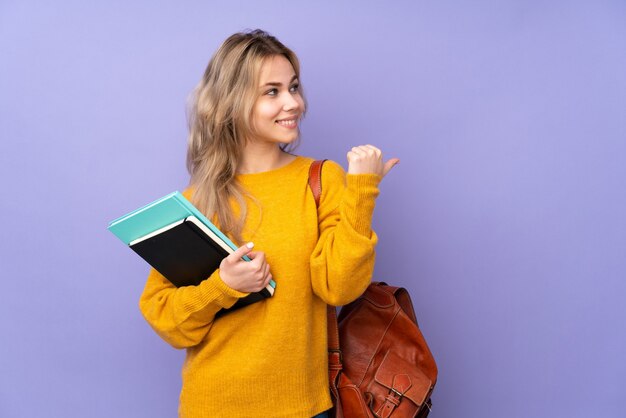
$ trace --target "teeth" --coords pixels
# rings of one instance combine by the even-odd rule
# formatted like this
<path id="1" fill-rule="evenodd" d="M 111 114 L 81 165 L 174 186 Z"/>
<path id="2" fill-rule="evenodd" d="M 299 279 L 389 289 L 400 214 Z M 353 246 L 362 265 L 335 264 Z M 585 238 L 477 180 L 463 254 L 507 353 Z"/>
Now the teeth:
<path id="1" fill-rule="evenodd" d="M 296 125 L 296 120 L 280 120 L 276 122 L 283 126 L 291 127 Z"/>

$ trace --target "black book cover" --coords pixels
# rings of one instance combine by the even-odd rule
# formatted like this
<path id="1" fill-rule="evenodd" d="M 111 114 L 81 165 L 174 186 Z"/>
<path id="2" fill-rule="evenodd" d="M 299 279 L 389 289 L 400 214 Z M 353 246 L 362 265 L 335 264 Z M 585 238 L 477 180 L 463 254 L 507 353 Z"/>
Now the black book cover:
<path id="1" fill-rule="evenodd" d="M 219 267 L 221 260 L 230 254 L 189 219 L 185 219 L 172 227 L 129 246 L 133 250 L 177 287 L 197 285 L 210 276 Z M 217 316 L 272 296 L 268 290 L 264 289 L 259 292 L 249 294 L 246 298 L 241 298 L 230 308 L 219 311 Z"/>
<path id="2" fill-rule="evenodd" d="M 133 250 L 177 287 L 196 285 L 210 276 L 219 266 L 222 260 L 229 254 L 212 240 L 192 222 L 187 219 L 182 222 L 156 235 L 136 243 L 130 246 Z"/>

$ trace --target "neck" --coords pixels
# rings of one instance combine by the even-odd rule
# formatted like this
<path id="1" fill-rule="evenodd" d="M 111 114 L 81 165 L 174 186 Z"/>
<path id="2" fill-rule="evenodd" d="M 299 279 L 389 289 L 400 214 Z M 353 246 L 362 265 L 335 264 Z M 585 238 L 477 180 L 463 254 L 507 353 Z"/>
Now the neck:
<path id="1" fill-rule="evenodd" d="M 263 144 L 248 142 L 243 150 L 241 161 L 238 170 L 238 174 L 253 174 L 272 170 L 280 167 L 292 160 L 293 156 L 282 151 L 277 144 Z"/>

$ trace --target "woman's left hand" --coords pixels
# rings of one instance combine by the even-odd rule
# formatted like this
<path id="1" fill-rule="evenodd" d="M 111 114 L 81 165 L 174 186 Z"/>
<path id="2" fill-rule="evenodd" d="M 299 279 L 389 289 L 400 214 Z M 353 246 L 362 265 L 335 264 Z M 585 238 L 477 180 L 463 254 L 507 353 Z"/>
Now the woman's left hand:
<path id="1" fill-rule="evenodd" d="M 360 146 L 354 147 L 347 153 L 348 165 L 348 174 L 378 174 L 382 179 L 400 160 L 397 158 L 393 158 L 383 163 L 383 158 L 381 150 L 371 145 L 362 145 Z"/>

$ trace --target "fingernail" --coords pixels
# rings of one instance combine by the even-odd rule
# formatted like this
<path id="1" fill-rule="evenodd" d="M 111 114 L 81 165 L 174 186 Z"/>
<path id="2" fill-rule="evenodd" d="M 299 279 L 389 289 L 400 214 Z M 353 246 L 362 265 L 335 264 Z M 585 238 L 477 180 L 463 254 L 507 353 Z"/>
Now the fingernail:
<path id="1" fill-rule="evenodd" d="M 245 245 L 249 248 L 252 249 L 254 247 L 254 243 L 253 242 L 249 242 Z"/>

